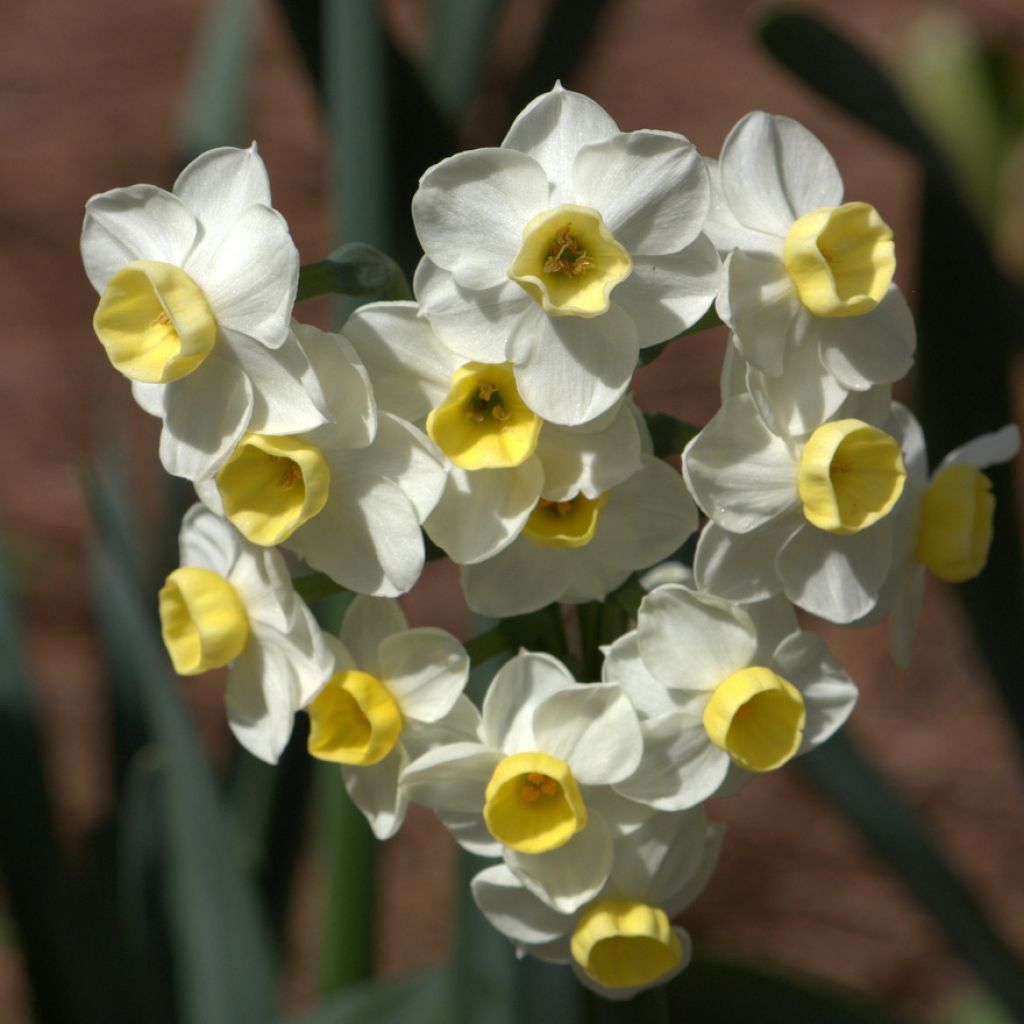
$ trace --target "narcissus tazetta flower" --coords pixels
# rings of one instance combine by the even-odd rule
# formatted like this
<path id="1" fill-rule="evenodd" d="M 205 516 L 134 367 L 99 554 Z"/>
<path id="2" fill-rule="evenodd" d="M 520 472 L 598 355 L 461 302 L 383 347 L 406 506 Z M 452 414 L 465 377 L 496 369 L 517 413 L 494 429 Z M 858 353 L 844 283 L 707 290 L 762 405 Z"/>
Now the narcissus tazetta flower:
<path id="1" fill-rule="evenodd" d="M 709 201 L 709 182 L 704 164 L 688 140 L 674 133 L 655 131 L 620 132 L 611 117 L 591 99 L 558 87 L 534 100 L 516 119 L 500 147 L 463 152 L 432 167 L 423 176 L 413 202 L 414 223 L 426 256 L 416 273 L 415 292 L 424 312 L 446 343 L 469 361 L 511 364 L 522 399 L 548 422 L 577 425 L 598 416 L 622 395 L 635 368 L 639 348 L 664 341 L 693 324 L 706 311 L 718 287 L 719 262 L 713 246 L 701 233 Z"/>
<path id="2" fill-rule="evenodd" d="M 288 328 L 297 285 L 299 258 L 284 219 L 271 206 L 266 171 L 254 145 L 247 150 L 220 148 L 203 154 L 182 171 L 171 193 L 150 184 L 119 188 L 89 199 L 80 243 L 86 274 L 101 296 L 93 325 L 113 365 L 131 380 L 134 397 L 147 412 L 163 420 L 159 455 L 168 472 L 194 481 L 208 475 L 228 455 L 245 431 L 276 435 L 307 431 L 328 420 L 317 380 Z"/>
<path id="3" fill-rule="evenodd" d="M 229 726 L 241 744 L 260 759 L 276 764 L 291 734 L 295 713 L 312 699 L 328 679 L 334 663 L 322 633 L 304 602 L 296 594 L 280 552 L 251 545 L 228 523 L 200 505 L 193 506 L 185 516 L 180 533 L 181 566 L 169 575 L 158 597 L 163 639 L 178 674 L 193 675 L 230 665 L 225 701 Z"/>

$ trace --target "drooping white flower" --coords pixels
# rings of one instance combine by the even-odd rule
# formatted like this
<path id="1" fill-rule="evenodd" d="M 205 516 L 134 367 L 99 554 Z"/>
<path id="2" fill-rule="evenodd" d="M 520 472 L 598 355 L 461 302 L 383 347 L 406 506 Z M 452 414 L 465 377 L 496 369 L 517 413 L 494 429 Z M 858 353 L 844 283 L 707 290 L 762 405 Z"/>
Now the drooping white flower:
<path id="1" fill-rule="evenodd" d="M 87 204 L 80 248 L 86 273 L 101 296 L 93 325 L 113 365 L 132 381 L 133 395 L 147 412 L 163 420 L 159 453 L 166 471 L 193 481 L 208 475 L 227 456 L 245 431 L 276 435 L 307 431 L 328 420 L 317 380 L 288 327 L 297 285 L 299 258 L 283 217 L 271 207 L 266 171 L 254 145 L 247 150 L 221 148 L 204 153 L 181 172 L 171 193 L 149 184 L 120 188 L 92 197 Z"/>
<path id="2" fill-rule="evenodd" d="M 518 952 L 556 963 L 569 963 L 582 984 L 607 999 L 624 1000 L 651 986 L 667 982 L 687 967 L 693 946 L 685 930 L 670 923 L 703 889 L 715 868 L 722 839 L 722 827 L 707 824 L 700 809 L 672 814 L 658 813 L 634 832 L 616 837 L 608 880 L 599 895 L 571 912 L 560 912 L 542 901 L 504 864 L 485 868 L 471 882 L 474 901 L 490 923 L 512 941 Z"/>
<path id="3" fill-rule="evenodd" d="M 424 561 L 421 525 L 438 503 L 444 488 L 447 467 L 434 446 L 417 428 L 392 413 L 378 412 L 366 371 L 346 338 L 296 323 L 292 329 L 322 386 L 331 421 L 307 432 L 281 436 L 247 433 L 214 476 L 196 483 L 197 494 L 213 511 L 227 516 L 249 540 L 262 545 L 284 544 L 344 587 L 372 595 L 391 596 L 408 591 L 420 577 Z"/>
<path id="4" fill-rule="evenodd" d="M 178 674 L 193 675 L 230 665 L 225 701 L 229 726 L 241 744 L 257 757 L 274 764 L 278 760 L 291 734 L 295 713 L 314 697 L 329 677 L 334 660 L 309 609 L 296 594 L 281 555 L 276 550 L 260 548 L 246 541 L 231 525 L 197 503 L 184 517 L 180 535 L 181 566 L 169 575 L 158 597 L 163 639 Z"/>
<path id="5" fill-rule="evenodd" d="M 881 386 L 865 392 L 851 393 L 833 416 L 803 433 L 790 434 L 783 425 L 788 419 L 764 395 L 759 403 L 749 393 L 726 399 L 719 411 L 686 448 L 683 459 L 685 480 L 698 503 L 711 520 L 699 538 L 694 567 L 701 588 L 741 602 L 760 600 L 782 591 L 792 603 L 833 622 L 850 623 L 872 609 L 892 563 L 892 511 L 903 491 L 905 472 L 902 456 L 901 417 L 893 414 L 888 388 Z"/>
<path id="6" fill-rule="evenodd" d="M 484 699 L 477 740 L 439 745 L 413 762 L 401 777 L 412 800 L 433 809 L 463 847 L 486 856 L 499 855 L 528 889 L 550 905 L 568 913 L 600 891 L 611 867 L 613 835 L 633 829 L 653 812 L 615 794 L 610 786 L 627 778 L 641 761 L 642 743 L 636 712 L 617 684 L 577 684 L 563 664 L 547 654 L 522 652 L 498 670 Z"/>
<path id="7" fill-rule="evenodd" d="M 469 361 L 512 364 L 518 390 L 528 405 L 548 422 L 576 425 L 595 418 L 622 395 L 637 363 L 638 348 L 664 341 L 693 324 L 706 311 L 717 289 L 720 266 L 714 248 L 701 232 L 709 201 L 708 174 L 692 145 L 678 134 L 656 131 L 620 132 L 611 117 L 592 100 L 557 86 L 528 105 L 514 122 L 500 148 L 470 150 L 442 161 L 425 172 L 413 201 L 413 220 L 426 256 L 415 276 L 415 290 L 424 312 L 445 342 Z"/>
<path id="8" fill-rule="evenodd" d="M 789 118 L 754 112 L 744 117 L 727 136 L 718 164 L 711 164 L 713 202 L 706 231 L 726 259 L 717 312 L 732 331 L 732 341 L 759 376 L 797 375 L 811 386 L 823 367 L 834 380 L 834 385 L 817 384 L 834 403 L 842 390 L 860 390 L 899 379 L 910 369 L 915 343 L 914 322 L 904 299 L 892 281 L 895 262 L 892 234 L 873 207 L 863 202 L 843 203 L 843 184 L 831 155 L 807 129 Z"/>
<path id="9" fill-rule="evenodd" d="M 578 494 L 592 499 L 629 476 L 641 466 L 641 437 L 635 417 L 623 398 L 599 418 L 574 428 L 545 422 L 521 399 L 510 365 L 468 362 L 444 343 L 410 303 L 378 303 L 356 310 L 343 329 L 366 363 L 380 407 L 424 427 L 452 464 L 443 496 L 424 526 L 431 538 L 459 564 L 470 564 L 492 557 L 518 537 L 540 499 L 563 502 Z"/>
<path id="10" fill-rule="evenodd" d="M 822 743 L 847 719 L 856 701 L 857 689 L 817 635 L 799 630 L 791 608 L 780 618 L 775 608 L 754 619 L 741 605 L 676 584 L 658 586 L 644 598 L 639 608 L 637 629 L 622 636 L 606 650 L 603 679 L 620 683 L 640 714 L 644 738 L 644 758 L 636 773 L 615 787 L 620 794 L 668 812 L 689 808 L 719 792 L 729 774 L 771 771 Z M 732 789 L 744 779 L 734 777 Z"/>
<path id="11" fill-rule="evenodd" d="M 644 569 L 674 553 L 697 528 L 697 511 L 679 474 L 661 460 L 645 454 L 641 468 L 622 483 L 590 499 L 584 492 L 556 502 L 540 499 L 516 540 L 488 560 L 464 566 L 460 575 L 468 606 L 478 613 L 496 617 L 523 614 L 556 601 L 580 603 L 602 599 L 638 569 Z"/>
<path id="12" fill-rule="evenodd" d="M 391 838 L 403 823 L 409 800 L 400 776 L 410 761 L 439 743 L 471 738 L 476 727 L 477 714 L 463 694 L 469 671 L 469 658 L 461 644 L 444 630 L 433 628 L 410 629 L 397 601 L 359 596 L 350 604 L 342 623 L 340 639 L 326 637 L 335 659 L 333 675 L 308 708 L 311 721 L 309 751 L 316 758 L 339 763 L 348 793 L 367 818 L 378 839 Z"/>

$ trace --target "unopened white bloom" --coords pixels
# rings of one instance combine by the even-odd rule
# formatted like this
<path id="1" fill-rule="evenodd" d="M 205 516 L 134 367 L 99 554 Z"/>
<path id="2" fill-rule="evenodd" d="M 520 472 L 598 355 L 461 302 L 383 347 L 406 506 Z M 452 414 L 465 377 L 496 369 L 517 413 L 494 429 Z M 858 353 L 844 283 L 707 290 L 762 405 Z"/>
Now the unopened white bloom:
<path id="1" fill-rule="evenodd" d="M 291 734 L 295 713 L 315 696 L 329 676 L 334 662 L 311 612 L 295 592 L 280 553 L 250 544 L 229 524 L 198 504 L 185 515 L 180 534 L 181 567 L 170 574 L 159 594 L 162 635 L 177 673 L 191 676 L 230 664 L 226 701 L 229 726 L 241 744 L 260 759 L 276 764 Z"/>
<path id="2" fill-rule="evenodd" d="M 893 415 L 887 387 L 851 394 L 831 418 L 800 434 L 790 434 L 770 401 L 757 402 L 747 394 L 726 399 L 718 413 L 687 447 L 683 459 L 685 479 L 698 503 L 711 520 L 701 535 L 695 560 L 696 577 L 702 588 L 740 602 L 759 600 L 783 590 L 790 602 L 834 622 L 848 623 L 866 614 L 874 605 L 892 563 L 892 511 L 902 493 L 906 473 L 902 457 L 901 417 Z"/>
<path id="3" fill-rule="evenodd" d="M 538 898 L 563 911 L 569 912 L 600 891 L 611 867 L 613 834 L 633 828 L 652 813 L 616 795 L 609 787 L 629 777 L 641 761 L 642 741 L 636 713 L 618 685 L 609 684 L 577 684 L 564 666 L 550 655 L 524 652 L 508 661 L 496 674 L 483 702 L 478 739 L 441 745 L 414 761 L 402 776 L 412 799 L 433 809 L 463 847 L 485 856 L 503 855 L 507 865 Z"/>
<path id="4" fill-rule="evenodd" d="M 271 207 L 266 171 L 254 145 L 247 150 L 220 148 L 203 154 L 182 171 L 170 193 L 149 184 L 116 189 L 89 199 L 80 246 L 88 278 L 101 295 L 93 325 L 114 367 L 131 379 L 135 398 L 147 412 L 163 420 L 159 455 L 168 472 L 194 481 L 208 475 L 227 456 L 245 431 L 277 435 L 309 430 L 327 420 L 318 383 L 288 327 L 297 285 L 299 258 L 283 217 Z"/>
<path id="5" fill-rule="evenodd" d="M 265 545 L 282 544 L 300 554 L 313 568 L 324 572 L 341 585 L 358 592 L 390 597 L 408 591 L 420 577 L 424 561 L 421 525 L 440 500 L 447 468 L 433 444 L 415 427 L 388 412 L 378 412 L 365 369 L 346 338 L 297 323 L 292 328 L 322 385 L 332 421 L 307 432 L 278 437 L 248 432 L 214 476 L 195 485 L 200 498 L 217 513 L 226 515 L 251 541 Z"/>
<path id="6" fill-rule="evenodd" d="M 593 499 L 634 472 L 641 466 L 641 435 L 632 410 L 623 399 L 597 419 L 578 427 L 563 427 L 543 421 L 520 397 L 510 365 L 469 362 L 446 345 L 418 314 L 413 303 L 377 303 L 357 310 L 343 328 L 365 361 L 380 407 L 424 427 L 452 464 L 444 494 L 424 526 L 431 538 L 461 565 L 487 560 L 513 541 L 524 528 L 539 500 L 564 501 L 578 494 Z"/>
<path id="7" fill-rule="evenodd" d="M 413 220 L 426 256 L 416 273 L 415 290 L 424 312 L 440 335 L 468 361 L 511 364 L 521 397 L 546 421 L 575 425 L 595 418 L 622 395 L 635 368 L 639 348 L 664 341 L 693 324 L 706 310 L 716 292 L 720 267 L 714 248 L 701 232 L 709 201 L 708 174 L 692 145 L 678 134 L 656 131 L 620 132 L 611 117 L 592 100 L 558 87 L 534 100 L 516 119 L 500 147 L 462 152 L 428 169 L 413 200 Z"/>
<path id="8" fill-rule="evenodd" d="M 462 695 L 469 673 L 469 658 L 461 644 L 444 630 L 433 628 L 410 629 L 396 601 L 359 596 L 352 602 L 343 619 L 340 640 L 326 637 L 335 659 L 333 675 L 308 708 L 311 721 L 308 749 L 315 758 L 339 763 L 348 793 L 367 818 L 378 839 L 390 838 L 403 823 L 409 800 L 399 777 L 411 759 L 438 743 L 472 736 L 476 721 L 475 711 Z"/>
<path id="9" fill-rule="evenodd" d="M 574 603 L 600 600 L 626 580 L 633 571 L 648 567 L 674 553 L 697 528 L 697 511 L 678 473 L 663 461 L 646 454 L 641 469 L 620 484 L 592 498 L 581 492 L 558 501 L 539 500 L 519 537 L 491 559 L 462 567 L 461 579 L 468 606 L 481 614 L 499 617 L 527 613 L 555 601 Z"/>
<path id="10" fill-rule="evenodd" d="M 475 902 L 491 924 L 511 940 L 518 952 L 556 963 L 569 963 L 582 984 L 607 999 L 624 1000 L 651 986 L 666 982 L 687 967 L 693 946 L 685 930 L 670 923 L 702 891 L 714 869 L 722 841 L 722 827 L 707 824 L 700 809 L 674 814 L 657 814 L 635 831 L 616 838 L 609 877 L 600 894 L 572 912 L 560 912 L 536 897 L 506 865 L 494 865 L 477 874 L 471 884 Z"/>
<path id="11" fill-rule="evenodd" d="M 602 678 L 620 683 L 641 714 L 645 747 L 644 760 L 634 776 L 615 787 L 619 793 L 666 811 L 690 808 L 719 791 L 734 766 L 746 773 L 770 771 L 820 744 L 842 724 L 851 712 L 858 694 L 855 686 L 816 635 L 799 630 L 790 610 L 788 629 L 778 630 L 771 618 L 766 630 L 740 605 L 678 585 L 664 585 L 647 594 L 639 608 L 637 629 L 616 641 L 607 651 Z"/>
<path id="12" fill-rule="evenodd" d="M 839 389 L 863 390 L 875 384 L 895 382 L 910 369 L 915 343 L 914 321 L 900 292 L 892 283 L 895 261 L 892 234 L 872 206 L 861 202 L 843 203 L 843 184 L 831 155 L 807 129 L 789 118 L 754 112 L 743 118 L 727 136 L 718 165 L 712 165 L 713 203 L 706 230 L 725 258 L 725 278 L 716 306 L 743 358 L 762 374 L 774 379 L 786 372 L 812 382 L 823 366 L 839 387 L 826 388 L 834 398 Z"/>

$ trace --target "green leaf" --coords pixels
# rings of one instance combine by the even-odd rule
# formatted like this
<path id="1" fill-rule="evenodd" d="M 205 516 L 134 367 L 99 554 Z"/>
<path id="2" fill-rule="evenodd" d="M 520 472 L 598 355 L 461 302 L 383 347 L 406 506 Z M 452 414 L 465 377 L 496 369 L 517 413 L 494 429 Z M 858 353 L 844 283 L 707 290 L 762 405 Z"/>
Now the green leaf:
<path id="1" fill-rule="evenodd" d="M 697 435 L 701 429 L 695 425 L 682 421 L 668 414 L 656 412 L 657 413 L 644 413 L 644 418 L 651 436 L 655 455 L 662 458 L 673 455 L 679 455 L 693 437 Z"/>
<path id="2" fill-rule="evenodd" d="M 816 750 L 794 762 L 810 784 L 856 827 L 863 838 L 895 873 L 924 910 L 930 913 L 943 930 L 952 949 L 963 958 L 1018 1019 L 1024 1019 L 1024 965 L 986 916 L 979 902 L 946 860 L 923 823 L 872 764 L 863 757 L 846 733 L 840 733 Z"/>
<path id="3" fill-rule="evenodd" d="M 140 689 L 147 719 L 165 760 L 167 827 L 163 840 L 169 865 L 169 908 L 183 1019 L 211 1024 L 257 1023 L 274 1019 L 276 969 L 264 923 L 251 887 L 240 871 L 227 816 L 203 752 L 168 667 L 152 618 L 143 609 L 129 574 L 108 549 L 97 551 L 97 603 L 103 631 L 112 657 L 133 668 Z"/>
<path id="4" fill-rule="evenodd" d="M 490 55 L 492 37 L 502 5 L 500 0 L 433 0 L 430 51 L 427 73 L 427 83 L 438 107 L 453 125 L 457 124 L 475 97 Z"/>
<path id="5" fill-rule="evenodd" d="M 293 578 L 292 582 L 296 592 L 306 603 L 311 605 L 324 599 L 345 593 L 345 589 L 333 581 L 330 577 L 323 573 L 317 572 Z"/>
<path id="6" fill-rule="evenodd" d="M 449 1024 L 452 1020 L 449 983 L 445 972 L 436 970 L 389 982 L 367 982 L 350 986 L 341 994 L 332 998 L 316 1010 L 298 1017 L 289 1018 L 286 1024 Z"/>

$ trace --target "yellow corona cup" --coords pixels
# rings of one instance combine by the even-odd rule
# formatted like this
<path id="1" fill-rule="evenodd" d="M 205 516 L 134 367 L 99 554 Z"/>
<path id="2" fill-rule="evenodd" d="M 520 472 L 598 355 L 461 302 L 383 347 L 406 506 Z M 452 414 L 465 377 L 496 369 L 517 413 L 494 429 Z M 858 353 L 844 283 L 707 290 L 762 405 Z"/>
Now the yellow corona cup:
<path id="1" fill-rule="evenodd" d="M 143 260 L 130 263 L 112 276 L 100 298 L 93 320 L 94 329 L 113 366 L 130 379 L 145 383 L 166 383 L 178 380 L 193 372 L 213 350 L 217 335 L 217 324 L 204 294 L 192 278 L 178 267 L 163 262 Z"/>
<path id="2" fill-rule="evenodd" d="M 378 763 L 392 751 L 403 729 L 403 719 L 400 709 L 386 686 L 376 677 L 357 670 L 347 670 L 335 674 L 308 707 L 310 718 L 309 753 L 319 759 L 349 765 L 366 766 Z"/>
<path id="3" fill-rule="evenodd" d="M 195 567 L 181 567 L 170 574 L 159 594 L 159 609 L 163 639 L 177 674 L 194 675 L 226 665 L 237 657 L 245 647 L 249 634 L 248 616 L 235 588 L 222 576 L 210 569 Z"/>
<path id="4" fill-rule="evenodd" d="M 523 529 L 523 535 L 540 546 L 560 548 L 577 548 L 585 546 L 592 540 L 597 529 L 601 509 L 608 500 L 607 492 L 592 500 L 581 494 L 564 501 L 539 500 Z"/>
<path id="5" fill-rule="evenodd" d="M 592 208 L 566 204 L 537 215 L 525 227 L 519 252 L 507 273 L 551 316 L 595 317 L 607 312 L 612 289 L 632 273 L 632 259 L 606 228 L 600 214 Z"/>
<path id="6" fill-rule="evenodd" d="M 923 498 L 917 542 L 917 557 L 938 577 L 949 582 L 962 582 L 976 577 L 986 565 L 993 535 L 995 500 L 988 477 L 974 466 L 964 463 L 955 463 L 942 469 L 931 482 Z"/>

